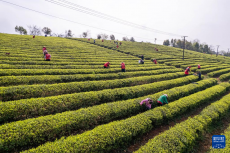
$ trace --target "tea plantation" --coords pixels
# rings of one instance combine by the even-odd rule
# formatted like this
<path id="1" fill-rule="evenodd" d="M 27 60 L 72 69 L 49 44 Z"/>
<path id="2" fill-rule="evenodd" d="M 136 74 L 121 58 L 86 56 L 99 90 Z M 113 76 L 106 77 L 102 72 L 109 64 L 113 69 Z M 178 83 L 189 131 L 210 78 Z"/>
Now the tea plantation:
<path id="1" fill-rule="evenodd" d="M 107 40 L 98 40 L 78 38 L 65 38 L 36 36 L 33 40 L 32 36 L 21 35 L 0 34 L 0 146 L 0 152 L 4 153 L 11 152 L 38 153 L 54 152 L 65 153 L 80 152 L 84 153 L 93 152 L 198 152 L 200 147 L 208 140 L 212 138 L 213 131 L 218 131 L 214 134 L 225 134 L 228 141 L 230 134 L 230 120 L 225 118 L 230 115 L 230 86 L 229 82 L 230 76 L 230 58 L 226 57 L 200 53 L 193 51 L 185 50 L 185 60 L 181 49 L 141 42 L 119 42 Z M 205 152 L 230 152 L 230 143 L 227 142 L 225 149 L 219 150 L 212 149 L 212 143 L 207 143 Z M 163 94 L 168 94 L 169 105 L 157 106 L 157 99 Z M 148 98 L 153 100 L 152 109 L 146 110 L 144 105 L 140 105 L 141 100 Z M 45 61 L 42 49 L 45 45 L 51 57 L 51 61 Z M 197 64 L 201 65 L 202 80 L 198 80 L 198 76 L 192 74 L 197 71 Z M 191 65 L 191 71 L 188 76 L 184 76 L 184 69 Z M 121 62 L 125 63 L 127 72 L 121 72 Z M 112 65 L 107 70 L 103 66 L 107 61 Z M 144 55 L 144 64 L 137 63 L 141 56 Z M 157 64 L 152 63 L 157 58 Z"/>

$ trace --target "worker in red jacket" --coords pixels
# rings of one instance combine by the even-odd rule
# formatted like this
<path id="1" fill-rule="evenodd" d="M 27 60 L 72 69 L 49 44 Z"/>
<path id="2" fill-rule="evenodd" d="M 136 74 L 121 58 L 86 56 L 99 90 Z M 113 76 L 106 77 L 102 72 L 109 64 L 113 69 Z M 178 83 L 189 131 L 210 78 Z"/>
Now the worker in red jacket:
<path id="1" fill-rule="evenodd" d="M 125 63 L 123 61 L 121 64 L 121 71 L 124 72 L 125 72 Z"/>
<path id="2" fill-rule="evenodd" d="M 198 65 L 198 69 L 200 69 L 201 68 L 199 64 Z"/>
<path id="3" fill-rule="evenodd" d="M 191 66 L 190 66 L 188 67 L 187 67 L 185 71 L 185 75 L 189 75 L 189 73 Z"/>
<path id="4" fill-rule="evenodd" d="M 104 64 L 104 68 L 109 68 L 110 67 L 110 63 L 108 62 Z"/>
<path id="5" fill-rule="evenodd" d="M 44 50 L 42 51 L 47 50 L 45 46 L 44 45 L 42 50 Z"/>
<path id="6" fill-rule="evenodd" d="M 157 60 L 155 59 L 152 61 L 156 64 L 157 64 Z"/>
<path id="7" fill-rule="evenodd" d="M 52 56 L 48 53 L 47 53 L 44 58 L 45 58 L 46 61 L 50 61 L 51 57 Z"/>

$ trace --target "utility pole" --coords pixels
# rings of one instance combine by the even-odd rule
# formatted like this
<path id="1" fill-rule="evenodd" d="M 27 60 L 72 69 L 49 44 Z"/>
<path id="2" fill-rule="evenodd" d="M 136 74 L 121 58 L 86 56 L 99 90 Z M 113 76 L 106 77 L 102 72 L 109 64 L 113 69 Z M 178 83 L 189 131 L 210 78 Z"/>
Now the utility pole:
<path id="1" fill-rule="evenodd" d="M 217 45 L 217 51 L 216 58 L 218 55 L 218 49 L 220 45 Z"/>
<path id="2" fill-rule="evenodd" d="M 155 38 L 155 44 L 156 46 L 156 42 L 157 38 Z"/>
<path id="3" fill-rule="evenodd" d="M 185 43 L 185 37 L 189 37 L 187 36 L 181 36 L 184 37 L 184 41 L 183 54 L 183 61 L 184 59 L 184 55 Z"/>
<path id="4" fill-rule="evenodd" d="M 228 50 L 228 54 L 226 55 L 229 55 L 229 47 Z"/>

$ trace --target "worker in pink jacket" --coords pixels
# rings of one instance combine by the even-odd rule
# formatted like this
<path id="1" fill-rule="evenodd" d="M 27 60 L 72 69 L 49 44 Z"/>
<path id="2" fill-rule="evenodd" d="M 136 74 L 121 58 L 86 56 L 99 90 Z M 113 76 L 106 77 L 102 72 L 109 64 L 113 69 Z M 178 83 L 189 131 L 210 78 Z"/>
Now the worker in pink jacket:
<path id="1" fill-rule="evenodd" d="M 141 104 L 145 103 L 146 109 L 147 110 L 151 109 L 151 105 L 153 101 L 149 98 L 146 99 L 141 101 L 140 105 L 143 105 Z"/>

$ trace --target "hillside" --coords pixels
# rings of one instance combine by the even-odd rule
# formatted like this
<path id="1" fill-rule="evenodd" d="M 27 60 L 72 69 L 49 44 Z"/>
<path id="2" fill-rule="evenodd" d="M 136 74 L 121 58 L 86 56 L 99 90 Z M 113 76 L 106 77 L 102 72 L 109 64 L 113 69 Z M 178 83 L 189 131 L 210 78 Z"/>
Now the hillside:
<path id="1" fill-rule="evenodd" d="M 224 116 L 229 116 L 230 104 L 229 84 L 230 74 L 229 58 L 211 56 L 192 51 L 185 50 L 185 58 L 183 62 L 181 49 L 147 43 L 133 42 L 124 42 L 117 48 L 115 42 L 108 40 L 96 40 L 95 45 L 92 39 L 74 38 L 42 37 L 37 35 L 34 40 L 32 36 L 22 35 L 0 34 L 0 98 L 1 102 L 0 109 L 0 152 L 111 152 L 196 152 L 217 151 L 211 149 L 211 144 L 212 135 L 226 132 L 226 137 L 229 137 L 230 119 Z M 157 98 L 167 93 L 169 104 L 162 106 L 157 106 Z M 145 105 L 140 105 L 141 100 L 151 98 L 153 102 L 151 110 L 146 110 Z M 42 50 L 45 45 L 51 56 L 51 61 L 45 61 Z M 191 74 L 197 71 L 197 64 L 201 64 L 202 79 L 199 81 L 197 76 Z M 190 75 L 184 76 L 184 68 L 192 66 Z M 145 64 L 137 64 L 142 54 L 145 58 Z M 125 63 L 127 72 L 121 72 L 121 62 Z M 103 68 L 105 62 L 110 62 L 112 66 L 108 69 Z M 158 63 L 154 64 L 152 59 L 157 59 Z M 229 152 L 229 145 L 223 151 Z"/>
<path id="2" fill-rule="evenodd" d="M 98 46 L 106 47 L 127 53 L 129 53 L 132 55 L 137 56 L 144 55 L 148 58 L 154 58 L 152 57 L 159 59 L 176 59 L 178 60 L 183 58 L 183 49 L 176 48 L 162 45 L 157 45 L 149 43 L 139 42 L 122 41 L 118 41 L 118 42 L 122 42 L 122 44 L 118 43 L 118 47 L 117 49 L 117 44 L 112 40 L 105 40 L 102 42 L 101 40 L 95 39 L 95 44 L 100 45 Z M 230 58 L 219 55 L 217 58 L 216 55 L 206 54 L 201 53 L 185 49 L 185 59 L 190 59 L 188 60 L 197 59 L 205 59 L 210 60 L 214 62 L 221 62 L 228 63 L 230 62 Z M 75 38 L 75 40 L 77 40 L 89 43 L 94 44 L 94 43 L 93 39 L 87 40 L 89 39 L 83 38 Z M 160 51 L 156 51 L 155 49 L 156 48 Z M 164 57 L 161 56 L 164 55 Z"/>

